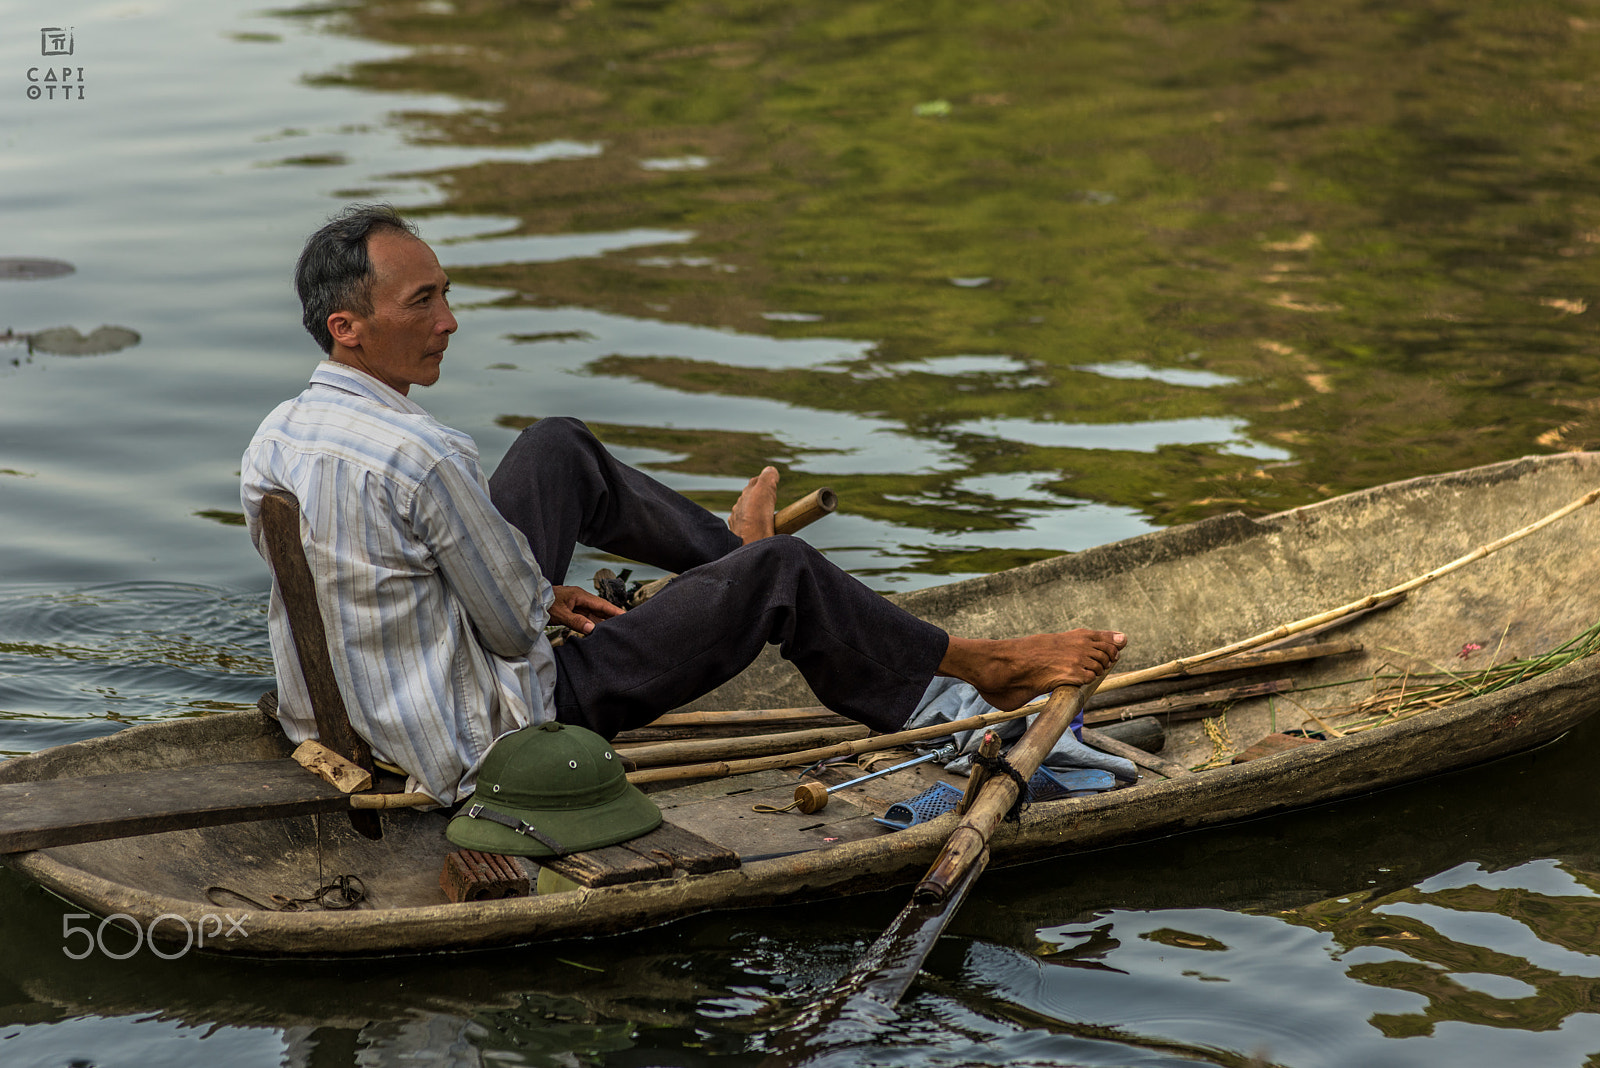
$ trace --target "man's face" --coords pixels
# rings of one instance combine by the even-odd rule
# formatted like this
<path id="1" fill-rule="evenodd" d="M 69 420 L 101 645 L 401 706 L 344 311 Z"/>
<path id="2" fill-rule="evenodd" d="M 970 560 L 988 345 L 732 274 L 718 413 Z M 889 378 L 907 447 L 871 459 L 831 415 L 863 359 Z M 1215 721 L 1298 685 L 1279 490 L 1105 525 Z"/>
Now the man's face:
<path id="1" fill-rule="evenodd" d="M 404 395 L 412 385 L 430 386 L 438 380 L 443 354 L 458 324 L 447 303 L 448 278 L 427 244 L 402 232 L 384 229 L 369 236 L 367 249 L 373 272 L 370 316 L 342 310 L 329 317 L 329 328 L 335 340 L 332 358 L 369 373 Z"/>

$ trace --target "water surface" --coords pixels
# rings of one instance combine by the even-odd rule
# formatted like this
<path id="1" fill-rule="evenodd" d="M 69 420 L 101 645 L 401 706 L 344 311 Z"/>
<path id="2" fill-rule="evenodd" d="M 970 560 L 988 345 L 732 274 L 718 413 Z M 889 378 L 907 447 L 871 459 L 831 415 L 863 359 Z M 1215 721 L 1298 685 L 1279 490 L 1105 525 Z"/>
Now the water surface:
<path id="1" fill-rule="evenodd" d="M 264 412 L 300 388 L 318 356 L 301 330 L 287 275 L 305 233 L 350 199 L 387 199 L 413 213 L 451 271 L 461 324 L 439 385 L 418 396 L 438 417 L 473 434 L 491 466 L 521 426 L 548 413 L 582 416 L 623 456 L 719 509 L 761 464 L 776 463 L 792 493 L 832 484 L 845 509 L 807 536 L 879 589 L 912 589 L 1235 509 L 1257 515 L 1386 481 L 1522 455 L 1600 445 L 1600 378 L 1590 340 L 1600 214 L 1593 142 L 1600 18 L 1585 4 L 1231 2 L 709 4 L 666 0 L 344 3 L 274 9 L 239 3 L 0 1 L 0 256 L 67 261 L 74 272 L 0 284 L 0 751 L 22 753 L 141 722 L 249 707 L 272 673 L 261 620 L 267 577 L 238 524 L 237 459 Z M 1586 1064 L 1600 1054 L 1596 1021 L 1592 730 L 1492 768 L 1302 815 L 988 878 L 864 1063 L 1095 1064 Z M 704 919 L 627 939 L 417 962 L 275 964 L 189 957 L 67 958 L 62 904 L 8 874 L 0 877 L 0 1060 L 9 1065 L 754 1064 L 899 907 L 895 900 Z M 29 99 L 29 70 L 69 65 L 40 54 L 44 27 L 69 30 L 84 99 Z"/>

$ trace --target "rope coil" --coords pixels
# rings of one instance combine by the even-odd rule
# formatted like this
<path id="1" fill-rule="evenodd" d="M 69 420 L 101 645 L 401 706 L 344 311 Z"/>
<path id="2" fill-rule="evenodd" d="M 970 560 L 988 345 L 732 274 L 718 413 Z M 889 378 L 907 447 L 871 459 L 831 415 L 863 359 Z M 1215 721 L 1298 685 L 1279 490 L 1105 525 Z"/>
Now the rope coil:
<path id="1" fill-rule="evenodd" d="M 993 772 L 1000 772 L 1011 778 L 1016 785 L 1017 791 L 1015 800 L 1002 819 L 1006 822 L 1020 822 L 1021 815 L 1028 806 L 1028 785 L 1017 770 L 1000 754 L 990 758 L 980 752 L 972 754 L 972 762 L 976 765 L 980 765 Z"/>

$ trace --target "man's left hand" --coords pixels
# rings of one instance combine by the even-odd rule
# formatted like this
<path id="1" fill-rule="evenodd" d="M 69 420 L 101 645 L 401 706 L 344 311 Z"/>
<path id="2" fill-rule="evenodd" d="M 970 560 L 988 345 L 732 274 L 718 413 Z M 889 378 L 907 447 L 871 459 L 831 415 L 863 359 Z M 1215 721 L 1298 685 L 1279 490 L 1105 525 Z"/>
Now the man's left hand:
<path id="1" fill-rule="evenodd" d="M 591 633 L 596 624 L 621 613 L 623 609 L 579 587 L 567 586 L 554 586 L 554 600 L 549 613 L 551 622 L 563 625 L 583 634 Z"/>

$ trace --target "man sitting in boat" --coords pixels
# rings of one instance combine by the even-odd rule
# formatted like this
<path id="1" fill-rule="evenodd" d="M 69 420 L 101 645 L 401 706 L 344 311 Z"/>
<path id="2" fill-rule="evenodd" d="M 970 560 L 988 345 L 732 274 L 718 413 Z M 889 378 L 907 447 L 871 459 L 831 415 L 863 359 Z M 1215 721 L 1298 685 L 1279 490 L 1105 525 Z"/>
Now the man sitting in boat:
<path id="1" fill-rule="evenodd" d="M 448 305 L 449 279 L 414 227 L 385 204 L 348 208 L 308 239 L 295 271 L 304 324 L 326 354 L 303 393 L 277 407 L 261 425 L 242 460 L 242 501 L 252 541 L 265 557 L 259 509 L 264 493 L 282 489 L 297 499 L 336 676 L 352 725 L 381 761 L 407 770 L 417 788 L 448 805 L 471 792 L 479 763 L 497 736 L 551 718 L 611 737 L 704 694 L 744 669 L 767 643 L 776 643 L 825 705 L 882 732 L 900 728 L 937 675 L 965 680 L 997 708 L 1013 709 L 1059 685 L 1086 683 L 1114 663 L 1126 639 L 1119 633 L 1082 630 L 1001 640 L 956 638 L 892 605 L 794 537 L 773 534 L 778 473 L 769 466 L 747 483 L 727 522 L 612 457 L 580 421 L 546 417 L 524 431 L 488 480 L 471 437 L 434 421 L 409 395 L 410 387 L 433 385 L 457 322 Z M 656 596 L 627 612 L 563 580 L 577 543 L 681 574 Z M 283 727 L 295 743 L 317 734 L 283 604 L 275 587 L 268 612 Z M 544 629 L 552 621 L 586 635 L 552 649 Z"/>

